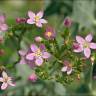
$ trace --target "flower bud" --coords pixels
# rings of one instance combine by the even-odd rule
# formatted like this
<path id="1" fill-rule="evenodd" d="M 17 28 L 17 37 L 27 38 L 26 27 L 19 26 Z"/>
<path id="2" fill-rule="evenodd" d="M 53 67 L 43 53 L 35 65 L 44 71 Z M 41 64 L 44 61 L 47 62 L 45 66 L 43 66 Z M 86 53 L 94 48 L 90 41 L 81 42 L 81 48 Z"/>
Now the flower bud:
<path id="1" fill-rule="evenodd" d="M 93 55 L 90 59 L 91 59 L 92 66 L 94 64 L 95 58 Z"/>
<path id="2" fill-rule="evenodd" d="M 77 43 L 73 43 L 73 49 L 78 49 L 79 48 L 79 44 Z"/>
<path id="3" fill-rule="evenodd" d="M 5 53 L 3 49 L 0 49 L 0 56 L 4 55 L 4 53 Z"/>
<path id="4" fill-rule="evenodd" d="M 72 21 L 70 17 L 66 17 L 64 20 L 64 26 L 67 27 L 71 27 L 72 23 Z"/>
<path id="5" fill-rule="evenodd" d="M 18 18 L 20 17 L 16 18 L 16 22 L 19 23 L 25 23 L 26 22 L 26 18 Z"/>
<path id="6" fill-rule="evenodd" d="M 38 36 L 36 38 L 35 36 L 35 41 L 39 43 L 43 40 L 42 37 Z"/>
<path id="7" fill-rule="evenodd" d="M 33 82 L 36 82 L 37 78 L 37 75 L 34 73 L 32 73 L 29 77 L 28 79 Z"/>
<path id="8" fill-rule="evenodd" d="M 80 80 L 80 74 L 77 74 L 77 79 Z"/>

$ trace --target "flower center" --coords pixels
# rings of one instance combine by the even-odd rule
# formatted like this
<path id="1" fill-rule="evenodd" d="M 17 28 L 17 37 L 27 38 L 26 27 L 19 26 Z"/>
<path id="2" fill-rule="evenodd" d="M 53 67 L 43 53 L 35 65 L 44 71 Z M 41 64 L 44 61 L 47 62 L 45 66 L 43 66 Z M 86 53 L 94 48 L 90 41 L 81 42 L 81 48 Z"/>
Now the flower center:
<path id="1" fill-rule="evenodd" d="M 50 37 L 52 34 L 52 32 L 47 32 L 47 36 Z"/>
<path id="2" fill-rule="evenodd" d="M 39 57 L 42 56 L 42 53 L 40 49 L 39 49 L 35 52 L 35 56 Z"/>
<path id="3" fill-rule="evenodd" d="M 83 45 L 84 48 L 89 48 L 89 43 L 87 42 L 86 41 Z"/>
<path id="4" fill-rule="evenodd" d="M 4 82 L 7 83 L 8 79 L 9 78 L 4 78 Z"/>
<path id="5" fill-rule="evenodd" d="M 35 22 L 38 22 L 39 20 L 39 16 L 35 16 Z"/>

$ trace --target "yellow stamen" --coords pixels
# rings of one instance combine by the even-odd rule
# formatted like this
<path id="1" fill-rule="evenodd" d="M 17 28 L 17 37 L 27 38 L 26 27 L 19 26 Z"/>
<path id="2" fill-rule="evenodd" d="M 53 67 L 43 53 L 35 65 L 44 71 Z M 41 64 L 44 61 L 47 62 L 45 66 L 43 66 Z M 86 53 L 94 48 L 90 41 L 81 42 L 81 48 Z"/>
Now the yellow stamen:
<path id="1" fill-rule="evenodd" d="M 84 48 L 89 48 L 89 43 L 87 42 L 86 41 L 83 45 Z"/>
<path id="2" fill-rule="evenodd" d="M 42 56 L 42 53 L 40 49 L 38 49 L 35 54 L 35 56 L 40 57 L 38 56 Z"/>
<path id="3" fill-rule="evenodd" d="M 39 19 L 39 16 L 35 16 L 35 21 L 36 23 Z"/>
<path id="4" fill-rule="evenodd" d="M 52 36 L 52 32 L 47 32 L 47 36 L 49 37 Z"/>

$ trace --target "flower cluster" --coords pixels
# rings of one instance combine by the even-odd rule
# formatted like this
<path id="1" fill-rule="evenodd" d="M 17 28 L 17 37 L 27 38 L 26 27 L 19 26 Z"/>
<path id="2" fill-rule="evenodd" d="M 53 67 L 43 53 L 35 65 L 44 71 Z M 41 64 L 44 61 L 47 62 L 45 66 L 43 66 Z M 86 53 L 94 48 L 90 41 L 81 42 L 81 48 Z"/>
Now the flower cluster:
<path id="1" fill-rule="evenodd" d="M 42 59 L 46 59 L 45 60 L 49 58 L 50 58 L 51 54 L 50 56 L 50 53 L 47 52 L 45 46 L 41 44 L 38 48 L 35 44 L 31 44 L 30 51 L 28 50 L 27 52 L 23 51 L 19 51 L 19 53 L 21 56 L 20 64 L 28 64 L 32 66 L 33 65 L 41 66 L 43 64 L 44 60 Z"/>
<path id="2" fill-rule="evenodd" d="M 50 80 L 51 79 L 57 80 L 55 81 L 60 82 L 63 84 L 70 82 L 75 79 L 73 78 L 76 77 L 77 77 L 78 81 L 80 78 L 80 73 L 84 67 L 86 61 L 89 60 L 90 60 L 92 64 L 94 64 L 96 53 L 90 50 L 92 49 L 96 49 L 96 43 L 92 42 L 93 36 L 91 33 L 86 36 L 85 39 L 82 37 L 77 35 L 76 37 L 76 41 L 73 39 L 69 30 L 70 29 L 72 24 L 72 20 L 69 17 L 65 18 L 64 23 L 63 21 L 64 26 L 64 30 L 63 35 L 59 33 L 60 37 L 59 39 L 58 36 L 56 33 L 55 28 L 54 28 L 51 26 L 49 26 L 47 20 L 43 19 L 44 12 L 42 11 L 41 11 L 36 14 L 34 12 L 30 11 L 28 11 L 28 18 L 16 18 L 16 21 L 17 25 L 10 28 L 9 29 L 14 33 L 12 33 L 18 45 L 17 52 L 18 50 L 18 56 L 19 58 L 16 64 L 22 64 L 27 64 L 34 72 L 29 76 L 28 80 L 34 82 L 39 78 L 44 80 L 46 79 Z M 25 48 L 24 50 L 20 48 L 21 46 L 22 37 L 26 35 L 23 34 L 33 28 L 38 28 L 36 27 L 42 28 L 43 26 L 43 24 L 47 24 L 47 26 L 45 30 L 44 28 L 44 32 L 43 36 L 36 36 L 28 48 L 28 45 L 26 50 Z M 15 86 L 12 82 L 11 76 L 10 78 L 5 71 L 2 71 L 2 77 L 0 77 L 0 82 L 2 82 L 1 88 L 2 90 L 6 89 L 8 85 Z M 5 17 L 4 15 L 0 15 L 0 32 L 4 32 L 4 31 L 8 30 L 8 26 L 5 21 Z M 2 36 L 1 35 L 0 38 L 0 44 L 3 40 Z M 84 55 L 83 57 L 82 54 L 75 54 L 78 53 L 83 51 Z M 2 52 L 0 49 L 0 54 L 1 56 Z M 32 27 L 33 25 L 34 24 L 37 26 Z M 59 40 L 63 39 L 62 40 L 62 41 Z"/>

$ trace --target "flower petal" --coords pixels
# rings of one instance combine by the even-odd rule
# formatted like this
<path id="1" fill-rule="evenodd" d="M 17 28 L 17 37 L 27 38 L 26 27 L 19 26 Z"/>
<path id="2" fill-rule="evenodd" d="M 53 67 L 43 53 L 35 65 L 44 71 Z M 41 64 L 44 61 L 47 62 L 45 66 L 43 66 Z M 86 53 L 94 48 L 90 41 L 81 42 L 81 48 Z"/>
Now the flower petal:
<path id="1" fill-rule="evenodd" d="M 39 57 L 39 58 L 36 59 L 35 63 L 37 66 L 41 66 L 43 62 L 43 59 Z"/>
<path id="2" fill-rule="evenodd" d="M 26 55 L 26 59 L 29 60 L 33 60 L 35 55 L 34 53 L 28 53 L 30 54 Z"/>
<path id="3" fill-rule="evenodd" d="M 85 39 L 86 41 L 91 42 L 93 37 L 92 34 L 88 34 Z"/>
<path id="4" fill-rule="evenodd" d="M 32 44 L 31 47 L 32 52 L 36 52 L 38 49 L 38 47 L 34 44 Z"/>
<path id="5" fill-rule="evenodd" d="M 8 76 L 6 72 L 4 70 L 2 73 L 3 78 L 8 78 Z"/>
<path id="6" fill-rule="evenodd" d="M 18 63 L 21 64 L 26 64 L 26 62 L 24 58 L 21 58 L 20 62 Z"/>
<path id="7" fill-rule="evenodd" d="M 84 48 L 84 54 L 86 58 L 89 58 L 91 54 L 91 50 L 88 48 Z"/>
<path id="8" fill-rule="evenodd" d="M 11 86 L 14 86 L 12 87 L 17 86 L 13 83 L 11 82 L 7 83 Z"/>
<path id="9" fill-rule="evenodd" d="M 31 12 L 33 11 L 28 11 L 28 16 L 33 19 L 35 17 L 35 13 Z"/>
<path id="10" fill-rule="evenodd" d="M 27 22 L 29 24 L 34 24 L 34 22 L 35 24 L 34 19 L 28 19 Z"/>
<path id="11" fill-rule="evenodd" d="M 38 27 L 42 27 L 42 22 L 41 24 L 40 19 L 37 23 L 36 21 L 36 26 Z"/>
<path id="12" fill-rule="evenodd" d="M 44 13 L 42 12 L 44 11 L 41 11 L 37 13 L 36 16 L 39 16 L 37 17 L 42 18 Z"/>
<path id="13" fill-rule="evenodd" d="M 76 41 L 81 44 L 82 44 L 86 41 L 80 36 L 76 36 Z"/>
<path id="14" fill-rule="evenodd" d="M 42 23 L 46 23 L 48 22 L 44 19 L 40 19 L 40 22 Z"/>
<path id="15" fill-rule="evenodd" d="M 50 53 L 46 52 L 43 52 L 42 57 L 45 59 L 47 59 L 51 56 Z"/>
<path id="16" fill-rule="evenodd" d="M 61 70 L 62 72 L 66 72 L 67 70 L 67 66 L 64 66 Z"/>
<path id="17" fill-rule="evenodd" d="M 0 27 L 2 31 L 7 31 L 8 27 L 7 24 L 2 24 Z"/>
<path id="18" fill-rule="evenodd" d="M 7 83 L 3 83 L 1 87 L 2 90 L 5 90 L 7 88 L 8 84 Z"/>
<path id="19" fill-rule="evenodd" d="M 83 49 L 82 45 L 78 45 L 80 46 L 78 48 L 73 50 L 73 51 L 78 53 L 83 51 Z"/>
<path id="20" fill-rule="evenodd" d="M 71 69 L 67 71 L 67 75 L 70 75 L 72 72 L 72 67 Z"/>
<path id="21" fill-rule="evenodd" d="M 0 82 L 3 82 L 3 79 L 4 78 L 0 77 Z"/>
<path id="22" fill-rule="evenodd" d="M 41 51 L 45 51 L 46 49 L 45 45 L 44 44 L 40 44 L 39 48 L 40 48 Z"/>
<path id="23" fill-rule="evenodd" d="M 27 50 L 19 50 L 18 52 L 21 56 L 25 56 L 27 52 L 25 51 Z"/>
<path id="24" fill-rule="evenodd" d="M 0 21 L 1 23 L 5 23 L 5 18 L 6 18 L 4 14 L 2 15 L 0 15 Z"/>
<path id="25" fill-rule="evenodd" d="M 90 43 L 90 48 L 95 49 L 96 49 L 96 43 Z"/>

